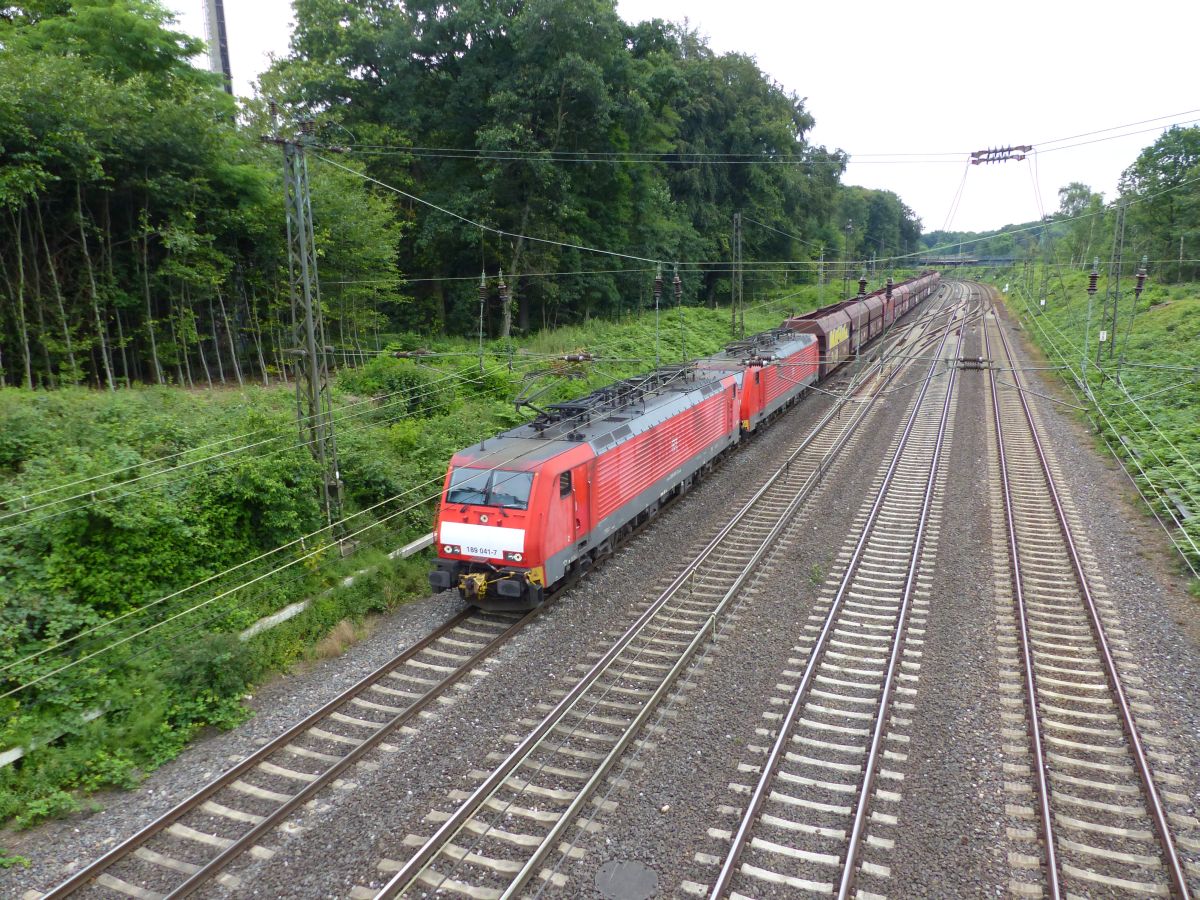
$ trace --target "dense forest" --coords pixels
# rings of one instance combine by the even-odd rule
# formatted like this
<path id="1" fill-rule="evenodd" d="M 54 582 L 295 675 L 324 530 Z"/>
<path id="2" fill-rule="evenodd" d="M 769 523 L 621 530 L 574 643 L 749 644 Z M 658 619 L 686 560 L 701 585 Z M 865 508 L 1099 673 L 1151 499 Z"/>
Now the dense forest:
<path id="1" fill-rule="evenodd" d="M 311 179 L 323 305 L 330 342 L 351 360 L 383 330 L 465 333 L 476 329 L 479 273 L 489 274 L 485 326 L 493 336 L 615 315 L 647 302 L 656 261 L 680 265 L 686 303 L 710 305 L 728 297 L 732 217 L 742 212 L 744 260 L 800 262 L 799 277 L 811 281 L 819 253 L 841 259 L 893 253 L 916 245 L 920 223 L 893 193 L 840 186 L 846 156 L 806 141 L 814 120 L 799 97 L 771 81 L 747 55 L 717 55 L 692 30 L 658 21 L 627 25 L 609 0 L 463 3 L 297 0 L 292 53 L 263 76 L 263 94 L 285 111 L 278 127 L 268 115 L 266 100 L 233 101 L 215 76 L 191 65 L 202 45 L 174 29 L 171 16 L 157 0 L 41 0 L 0 9 L 0 293 L 0 383 L 37 388 L 76 383 L 114 388 L 134 381 L 194 385 L 285 378 L 290 321 L 280 151 L 262 136 L 312 120 Z M 511 288 L 503 301 L 496 286 L 502 269 Z"/>

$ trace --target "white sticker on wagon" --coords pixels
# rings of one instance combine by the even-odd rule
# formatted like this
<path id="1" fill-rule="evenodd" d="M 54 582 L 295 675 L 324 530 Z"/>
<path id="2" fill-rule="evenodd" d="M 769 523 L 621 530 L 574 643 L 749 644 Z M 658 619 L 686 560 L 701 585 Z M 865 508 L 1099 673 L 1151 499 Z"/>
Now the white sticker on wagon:
<path id="1" fill-rule="evenodd" d="M 524 552 L 525 529 L 489 526 L 466 523 L 442 522 L 440 530 L 440 543 L 459 546 L 463 555 L 476 556 L 501 556 L 505 552 Z"/>

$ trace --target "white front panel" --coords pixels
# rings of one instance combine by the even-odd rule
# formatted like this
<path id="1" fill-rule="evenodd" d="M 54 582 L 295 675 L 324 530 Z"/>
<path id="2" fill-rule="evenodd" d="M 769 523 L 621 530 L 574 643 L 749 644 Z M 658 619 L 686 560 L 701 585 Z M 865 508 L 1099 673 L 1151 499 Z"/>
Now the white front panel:
<path id="1" fill-rule="evenodd" d="M 462 554 L 476 556 L 502 557 L 505 551 L 524 553 L 525 529 L 490 526 L 465 523 L 443 522 L 440 531 L 440 544 L 460 545 Z"/>

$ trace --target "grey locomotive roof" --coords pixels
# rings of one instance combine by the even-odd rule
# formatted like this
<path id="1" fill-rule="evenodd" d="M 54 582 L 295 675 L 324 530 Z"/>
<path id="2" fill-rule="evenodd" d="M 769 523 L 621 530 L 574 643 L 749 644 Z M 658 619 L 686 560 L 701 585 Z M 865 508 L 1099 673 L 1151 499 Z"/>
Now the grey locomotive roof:
<path id="1" fill-rule="evenodd" d="M 707 368 L 717 368 L 726 362 L 730 368 L 740 367 L 745 361 L 755 357 L 766 359 L 780 359 L 793 355 L 816 341 L 812 335 L 783 329 L 769 330 L 729 344 L 722 352 L 698 361 Z"/>
<path id="2" fill-rule="evenodd" d="M 577 400 L 551 406 L 549 413 L 464 450 L 457 454 L 492 467 L 525 467 L 556 456 L 584 442 L 598 455 L 655 426 L 721 390 L 721 380 L 732 375 L 741 380 L 740 370 L 733 369 L 714 371 L 690 366 L 662 370 L 612 385 Z"/>
<path id="3" fill-rule="evenodd" d="M 508 468 L 525 469 L 537 463 L 558 455 L 576 446 L 577 442 L 552 440 L 542 438 L 514 437 L 512 430 L 464 449 L 455 455 L 466 458 L 469 462 L 478 463 L 480 467 L 504 469 Z"/>

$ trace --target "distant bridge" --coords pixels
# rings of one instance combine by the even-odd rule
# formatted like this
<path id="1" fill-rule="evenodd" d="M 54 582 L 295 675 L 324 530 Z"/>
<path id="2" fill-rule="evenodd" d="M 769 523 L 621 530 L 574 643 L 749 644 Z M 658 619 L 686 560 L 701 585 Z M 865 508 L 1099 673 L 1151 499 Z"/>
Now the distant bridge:
<path id="1" fill-rule="evenodd" d="M 922 267 L 933 268 L 947 268 L 965 266 L 1004 266 L 1016 264 L 1025 260 L 1015 257 L 974 257 L 948 256 L 946 257 L 932 257 L 920 259 L 918 264 Z"/>

